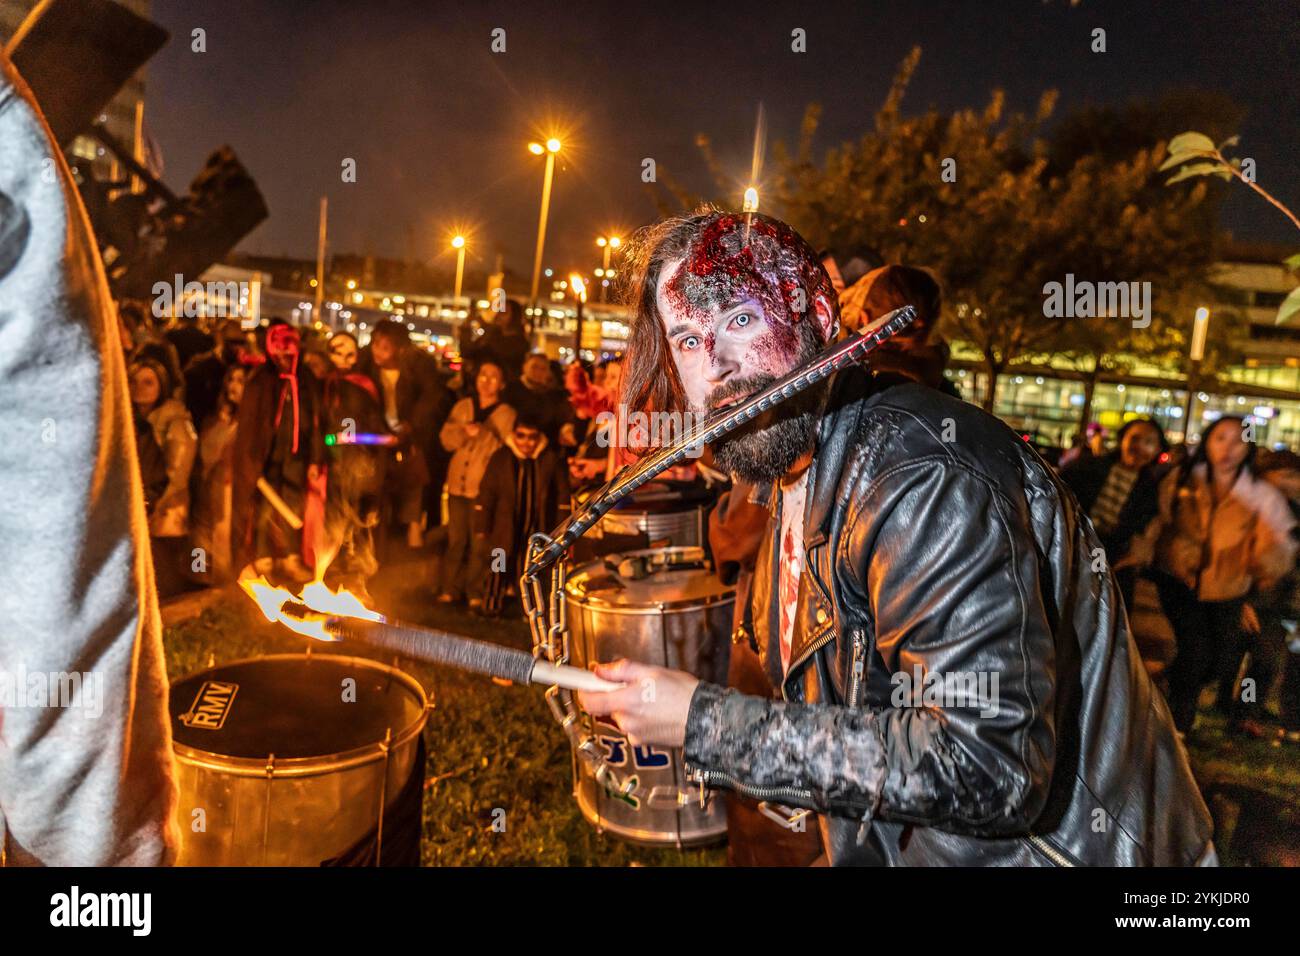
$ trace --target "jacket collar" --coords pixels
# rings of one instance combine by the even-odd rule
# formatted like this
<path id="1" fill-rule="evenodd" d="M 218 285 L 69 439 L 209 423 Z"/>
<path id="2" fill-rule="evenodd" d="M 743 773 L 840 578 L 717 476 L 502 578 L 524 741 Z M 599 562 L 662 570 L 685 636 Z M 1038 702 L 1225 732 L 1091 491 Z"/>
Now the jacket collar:
<path id="1" fill-rule="evenodd" d="M 844 462 L 858 432 L 858 422 L 867 403 L 866 399 L 880 388 L 866 368 L 855 366 L 836 375 L 832 380 L 820 418 L 817 441 L 808 475 L 804 517 L 805 564 L 801 580 L 799 617 L 791 649 L 791 667 L 787 680 L 799 673 L 794 666 L 809 648 L 838 626 L 828 582 L 821 579 L 818 548 L 827 540 Z M 774 678 L 774 686 L 781 686 L 779 647 L 779 544 L 772 542 L 774 551 L 768 568 L 767 621 L 770 638 L 769 677 Z M 773 526 L 779 536 L 781 499 L 779 481 L 770 485 L 770 503 Z"/>
<path id="2" fill-rule="evenodd" d="M 810 467 L 804 519 L 805 548 L 813 547 L 824 538 L 830 520 L 840 473 L 847 453 L 856 436 L 858 423 L 864 410 L 865 400 L 880 389 L 872 375 L 862 366 L 854 366 L 834 375 L 819 420 L 818 432 L 812 463 Z M 772 516 L 779 520 L 781 499 L 780 484 L 777 480 L 766 487 L 766 495 L 755 494 L 751 500 L 767 505 Z"/>
<path id="3" fill-rule="evenodd" d="M 516 458 L 520 459 L 531 458 L 535 460 L 541 457 L 548 445 L 548 438 L 543 434 L 540 439 L 534 452 L 531 456 L 525 456 L 514 440 L 513 432 L 508 432 L 505 437 L 504 442 L 509 448 Z"/>
<path id="4" fill-rule="evenodd" d="M 837 374 L 832 378 L 826 401 L 820 417 L 817 442 L 809 475 L 809 485 L 805 508 L 804 535 L 806 549 L 810 549 L 825 540 L 845 459 L 856 437 L 866 398 L 877 389 L 872 377 L 863 366 L 853 366 Z"/>

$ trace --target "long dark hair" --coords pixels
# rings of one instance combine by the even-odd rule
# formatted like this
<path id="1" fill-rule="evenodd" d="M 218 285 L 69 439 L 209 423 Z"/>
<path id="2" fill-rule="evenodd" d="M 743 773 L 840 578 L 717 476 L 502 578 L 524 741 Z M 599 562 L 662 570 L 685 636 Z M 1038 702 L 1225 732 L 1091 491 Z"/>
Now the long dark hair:
<path id="1" fill-rule="evenodd" d="M 624 288 L 624 299 L 633 311 L 624 365 L 622 386 L 623 404 L 634 410 L 680 411 L 685 405 L 684 389 L 669 352 L 669 344 L 658 315 L 656 296 L 660 276 L 665 265 L 684 256 L 691 242 L 703 225 L 717 211 L 709 207 L 702 207 L 690 216 L 668 218 L 639 230 L 633 237 L 625 259 L 631 278 Z"/>
<path id="2" fill-rule="evenodd" d="M 1116 440 L 1116 450 L 1118 451 L 1122 445 L 1126 434 L 1132 429 L 1139 426 L 1148 426 L 1156 432 L 1161 452 L 1167 452 L 1171 449 L 1163 429 L 1154 418 L 1144 416 L 1131 419 L 1124 423 L 1118 430 Z"/>
<path id="3" fill-rule="evenodd" d="M 1213 476 L 1207 453 L 1210 436 L 1219 428 L 1229 422 L 1235 423 L 1239 430 L 1245 425 L 1245 417 L 1234 415 L 1224 415 L 1212 423 L 1203 433 L 1200 441 L 1193 452 L 1180 467 L 1178 486 L 1183 487 L 1189 482 L 1196 467 L 1200 464 L 1205 464 L 1208 481 L 1212 481 Z M 1247 446 L 1247 454 L 1238 467 L 1234 478 L 1234 482 L 1245 470 L 1253 476 L 1255 472 L 1254 465 L 1258 450 L 1257 446 L 1253 441 L 1245 442 Z"/>

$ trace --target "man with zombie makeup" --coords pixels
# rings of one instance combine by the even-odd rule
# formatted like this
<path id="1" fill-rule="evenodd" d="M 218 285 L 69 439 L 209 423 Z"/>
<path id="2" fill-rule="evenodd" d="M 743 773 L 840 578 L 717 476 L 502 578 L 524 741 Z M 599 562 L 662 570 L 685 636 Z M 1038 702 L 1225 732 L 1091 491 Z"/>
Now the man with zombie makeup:
<path id="1" fill-rule="evenodd" d="M 718 467 L 772 489 L 769 531 L 756 564 L 747 627 L 780 700 L 738 694 L 676 671 L 621 660 L 596 667 L 600 676 L 627 684 L 622 690 L 580 695 L 589 713 L 611 716 L 636 744 L 682 747 L 691 775 L 700 783 L 818 812 L 825 853 L 832 864 L 1184 865 L 1214 861 L 1210 820 L 1165 705 L 1140 664 L 1112 575 L 1091 570 L 1100 542 L 1051 468 L 1002 423 L 978 409 L 915 381 L 855 366 L 771 409 L 713 445 Z M 839 309 L 828 276 L 805 241 L 778 220 L 705 212 L 647 229 L 636 247 L 633 322 L 624 395 L 630 408 L 707 412 L 742 400 L 811 359 L 837 332 Z"/>
<path id="2" fill-rule="evenodd" d="M 267 361 L 248 378 L 238 412 L 233 458 L 231 521 L 233 566 L 241 570 L 257 559 L 273 559 L 292 576 L 311 579 L 315 543 L 321 540 L 325 489 L 325 452 L 319 412 L 319 383 L 310 370 L 300 364 L 300 337 L 297 330 L 280 320 L 269 325 L 266 338 Z M 304 521 L 303 530 L 295 531 L 258 488 L 258 478 L 263 478 L 282 501 Z"/>

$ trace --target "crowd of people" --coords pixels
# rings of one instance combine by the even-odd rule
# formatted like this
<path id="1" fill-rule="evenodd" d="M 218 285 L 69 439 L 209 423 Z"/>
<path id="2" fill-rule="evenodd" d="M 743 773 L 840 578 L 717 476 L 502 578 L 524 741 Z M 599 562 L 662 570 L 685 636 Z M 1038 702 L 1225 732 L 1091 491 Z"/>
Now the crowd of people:
<path id="1" fill-rule="evenodd" d="M 407 325 L 395 320 L 377 324 L 364 345 L 346 330 L 323 334 L 275 320 L 250 331 L 231 318 L 204 327 L 192 318 L 161 327 L 142 309 L 121 308 L 121 335 L 127 357 L 140 463 L 160 593 L 168 596 L 195 584 L 266 573 L 302 583 L 320 575 L 363 595 L 383 555 L 401 547 L 432 552 L 431 592 L 440 604 L 463 604 L 482 615 L 499 616 L 516 587 L 531 535 L 552 529 L 569 510 L 574 489 L 604 479 L 619 463 L 596 424 L 617 408 L 623 383 L 620 361 L 562 366 L 533 349 L 518 304 L 510 301 L 505 312 L 462 327 L 458 362 L 449 367 L 411 341 Z M 1300 666 L 1294 666 L 1300 616 L 1300 574 L 1296 569 L 1300 490 L 1300 457 L 1291 451 L 1258 451 L 1247 419 L 1225 415 L 1212 423 L 1196 445 L 1171 447 L 1157 421 L 1134 417 L 1113 438 L 1094 423 L 1060 456 L 1057 468 L 1093 523 L 1130 614 L 1139 580 L 1151 581 L 1176 643 L 1155 665 L 1180 731 L 1190 729 L 1202 690 L 1213 683 L 1230 727 L 1248 735 L 1300 741 Z M 918 307 L 919 321 L 873 358 L 878 373 L 904 376 L 954 394 L 944 371 L 949 350 L 934 331 L 940 304 L 939 286 L 928 272 L 898 265 L 844 276 L 828 253 L 829 270 L 839 287 L 846 331 L 869 324 L 905 302 Z M 1276 691 L 1281 723 L 1264 719 L 1260 702 Z"/>
<path id="2" fill-rule="evenodd" d="M 1202 690 L 1214 684 L 1218 709 L 1226 715 L 1230 729 L 1255 737 L 1300 742 L 1300 665 L 1291 649 L 1300 650 L 1300 577 L 1296 565 L 1300 504 L 1300 456 L 1289 450 L 1261 451 L 1253 440 L 1250 420 L 1224 415 L 1210 424 L 1195 445 L 1171 448 L 1159 424 L 1148 418 L 1132 418 L 1117 431 L 1115 449 L 1108 449 L 1101 428 L 1060 469 L 1098 533 L 1130 614 L 1134 611 L 1136 584 L 1141 577 L 1152 582 L 1174 637 L 1173 660 L 1161 674 L 1176 727 L 1184 733 L 1192 728 Z M 1270 721 L 1262 705 L 1276 689 L 1280 720 Z"/>
<path id="3" fill-rule="evenodd" d="M 1296 560 L 1300 537 L 1300 456 L 1289 450 L 1260 450 L 1251 419 L 1225 414 L 1208 425 L 1195 443 L 1171 446 L 1158 422 L 1148 417 L 1129 418 L 1112 437 L 1095 421 L 1056 459 L 1058 471 L 1088 516 L 1105 549 L 1097 569 L 1113 571 L 1129 615 L 1136 609 L 1138 580 L 1151 581 L 1174 636 L 1173 647 L 1143 648 L 1166 693 L 1179 732 L 1191 730 L 1202 691 L 1213 683 L 1217 690 L 1217 708 L 1227 716 L 1230 729 L 1252 737 L 1300 743 L 1300 576 Z M 874 362 L 880 368 L 955 394 L 943 373 L 949 350 L 934 330 L 939 315 L 940 287 L 926 270 L 890 265 L 836 281 L 845 325 L 856 329 L 907 303 L 918 309 L 918 321 Z M 1272 720 L 1263 704 L 1276 693 L 1280 719 Z M 841 275 L 830 252 L 826 261 L 833 280 Z"/>
<path id="4" fill-rule="evenodd" d="M 434 555 L 432 590 L 439 603 L 461 603 L 482 614 L 499 615 L 515 584 L 530 534 L 552 529 L 569 509 L 571 487 L 603 478 L 610 466 L 609 444 L 597 433 L 601 415 L 615 408 L 619 379 L 618 360 L 562 367 L 531 348 L 518 303 L 507 302 L 505 311 L 462 327 L 458 359 L 447 362 L 413 342 L 407 325 L 395 320 L 379 322 L 364 343 L 348 331 L 325 333 L 274 319 L 248 330 L 236 319 L 155 319 L 141 306 L 120 302 L 118 313 L 136 423 L 136 441 L 159 593 L 166 598 L 193 587 L 260 575 L 298 584 L 322 577 L 363 596 L 382 559 L 405 549 Z"/>

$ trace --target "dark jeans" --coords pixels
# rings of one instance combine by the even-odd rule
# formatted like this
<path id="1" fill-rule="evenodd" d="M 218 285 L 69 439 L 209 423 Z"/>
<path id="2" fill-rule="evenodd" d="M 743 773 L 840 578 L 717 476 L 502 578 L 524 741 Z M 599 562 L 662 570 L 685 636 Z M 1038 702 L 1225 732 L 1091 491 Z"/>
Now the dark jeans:
<path id="1" fill-rule="evenodd" d="M 441 559 L 439 581 L 440 592 L 456 598 L 482 598 L 486 580 L 487 564 L 486 541 L 475 539 L 472 528 L 475 499 L 456 495 L 448 495 L 448 523 L 446 531 L 446 547 Z"/>
<path id="2" fill-rule="evenodd" d="M 1280 722 L 1288 730 L 1300 729 L 1300 656 L 1290 653 L 1287 642 L 1288 634 L 1282 622 L 1282 617 L 1275 609 L 1258 610 L 1262 630 L 1255 638 L 1251 647 L 1251 663 L 1246 677 L 1254 681 L 1256 704 L 1262 706 L 1281 673 L 1281 680 L 1278 689 Z M 1251 716 L 1263 716 L 1263 711 L 1250 704 L 1239 702 L 1235 708 L 1235 716 L 1239 719 Z"/>
<path id="3" fill-rule="evenodd" d="M 1174 631 L 1178 653 L 1168 671 L 1169 694 L 1167 699 L 1178 731 L 1187 732 L 1194 722 L 1198 697 L 1206 683 L 1232 681 L 1245 649 L 1240 626 L 1244 598 L 1213 602 L 1199 601 L 1194 592 L 1176 578 L 1154 571 L 1151 576 L 1156 585 L 1163 610 Z"/>

